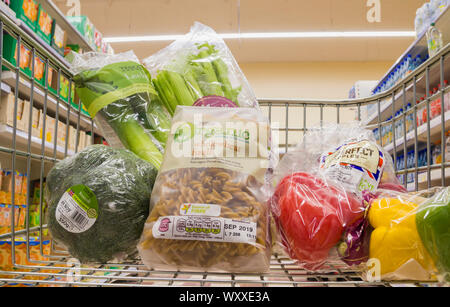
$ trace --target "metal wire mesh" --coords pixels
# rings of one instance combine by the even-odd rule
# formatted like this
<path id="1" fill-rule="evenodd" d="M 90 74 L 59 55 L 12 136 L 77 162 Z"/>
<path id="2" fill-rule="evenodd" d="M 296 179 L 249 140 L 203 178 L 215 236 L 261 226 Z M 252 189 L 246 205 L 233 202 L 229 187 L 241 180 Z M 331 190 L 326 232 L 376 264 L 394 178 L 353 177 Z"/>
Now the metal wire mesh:
<path id="1" fill-rule="evenodd" d="M 0 286 L 28 285 L 33 286 L 215 286 L 223 287 L 268 286 L 322 286 L 326 287 L 341 286 L 395 286 L 400 285 L 425 286 L 431 283 L 401 282 L 367 282 L 362 279 L 362 272 L 331 262 L 317 272 L 310 272 L 301 268 L 287 257 L 275 254 L 272 258 L 270 274 L 240 274 L 149 270 L 138 260 L 125 264 L 101 264 L 93 266 L 81 266 L 65 252 L 55 245 L 46 234 L 44 198 L 41 194 L 37 206 L 40 218 L 38 225 L 31 227 L 29 223 L 30 213 L 31 181 L 36 180 L 43 186 L 46 174 L 55 163 L 79 150 L 81 131 L 90 132 L 92 141 L 102 134 L 90 118 L 83 114 L 75 99 L 73 104 L 69 103 L 72 92 L 72 80 L 68 65 L 43 46 L 37 43 L 36 38 L 2 13 L 0 23 L 0 55 L 4 50 L 4 37 L 11 34 L 16 40 L 17 51 L 15 63 L 20 63 L 22 43 L 31 50 L 31 74 L 27 74 L 5 57 L 0 57 L 0 80 L 2 95 L 8 93 L 14 96 L 14 119 L 11 125 L 0 124 L 0 157 L 13 171 L 20 170 L 28 174 L 26 204 L 15 204 L 14 175 L 12 179 L 12 200 L 10 214 L 11 224 L 8 232 L 0 235 L 0 241 L 9 242 L 7 246 L 0 244 L 0 251 L 8 249 L 11 266 L 0 270 Z M 424 148 L 428 153 L 426 166 L 421 166 L 416 153 L 413 168 L 404 161 L 402 166 L 395 164 L 397 175 L 411 176 L 415 179 L 413 183 L 404 180 L 405 187 L 412 191 L 429 188 L 436 185 L 448 186 L 450 163 L 445 162 L 445 131 L 450 129 L 450 112 L 447 108 L 449 88 L 445 81 L 449 79 L 450 70 L 448 55 L 450 48 L 448 44 L 439 54 L 427 61 L 390 90 L 366 99 L 348 100 L 307 100 L 261 99 L 260 105 L 279 133 L 279 142 L 282 153 L 290 150 L 310 128 L 329 122 L 339 123 L 357 120 L 364 121 L 369 129 L 377 129 L 379 142 L 393 155 L 394 160 L 402 154 L 406 157 L 409 148 L 417 152 Z M 45 115 L 51 115 L 56 120 L 53 128 L 55 136 L 51 142 L 33 136 L 32 130 L 33 106 L 39 106 Z M 57 82 L 57 92 L 52 92 L 48 80 L 39 85 L 35 78 L 35 57 L 40 57 L 45 64 L 45 76 L 54 69 Z M 18 102 L 21 97 L 30 101 L 28 130 L 19 130 L 17 119 Z M 69 134 L 69 125 L 75 127 L 75 147 L 70 150 L 68 141 L 58 145 L 57 134 L 62 132 L 58 124 L 58 119 L 66 124 L 65 133 Z M 402 134 L 396 135 L 387 143 L 382 141 L 381 132 L 383 127 L 395 127 L 400 121 Z M 442 162 L 433 164 L 431 158 L 431 144 L 437 140 L 441 142 Z M 406 117 L 411 114 L 415 117 L 423 110 L 429 120 L 422 124 L 414 120 L 412 129 L 406 127 Z M 17 205 L 24 205 L 26 225 L 22 228 L 16 227 L 16 219 L 20 213 L 13 209 Z M 394 115 L 411 100 L 415 102 L 423 94 L 426 98 L 401 115 Z M 61 98 L 60 85 L 63 76 L 68 79 L 68 102 Z M 440 99 L 441 114 L 431 120 L 432 107 L 436 98 Z M 44 115 L 42 132 L 44 136 L 49 125 Z M 430 95 L 430 88 L 439 85 L 439 91 Z M 34 235 L 42 239 L 33 242 Z"/>

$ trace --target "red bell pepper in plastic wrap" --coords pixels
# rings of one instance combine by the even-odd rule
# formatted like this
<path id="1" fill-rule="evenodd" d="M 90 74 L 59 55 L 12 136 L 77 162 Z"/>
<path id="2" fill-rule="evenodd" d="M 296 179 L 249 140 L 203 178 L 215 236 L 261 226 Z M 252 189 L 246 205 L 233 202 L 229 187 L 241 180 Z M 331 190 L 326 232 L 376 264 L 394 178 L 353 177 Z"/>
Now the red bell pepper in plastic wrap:
<path id="1" fill-rule="evenodd" d="M 365 199 L 364 195 L 376 192 L 380 185 L 393 190 L 404 190 L 396 178 L 391 157 L 377 144 L 372 132 L 359 124 L 355 123 L 340 125 L 325 125 L 310 129 L 295 149 L 289 151 L 280 162 L 274 172 L 274 180 L 278 183 L 271 202 L 271 209 L 278 228 L 281 244 L 293 259 L 298 260 L 300 265 L 308 269 L 317 269 L 328 260 L 341 260 L 350 265 L 358 265 L 368 260 L 370 235 L 373 230 L 367 220 L 366 212 L 368 207 L 368 202 L 372 197 Z"/>
<path id="2" fill-rule="evenodd" d="M 285 177 L 278 185 L 272 200 L 274 216 L 284 245 L 292 258 L 298 260 L 308 268 L 312 269 L 319 266 L 326 260 L 331 249 L 339 243 L 345 227 L 362 217 L 364 210 L 359 199 L 344 190 L 328 184 L 323 180 L 313 175 L 301 171 Z"/>

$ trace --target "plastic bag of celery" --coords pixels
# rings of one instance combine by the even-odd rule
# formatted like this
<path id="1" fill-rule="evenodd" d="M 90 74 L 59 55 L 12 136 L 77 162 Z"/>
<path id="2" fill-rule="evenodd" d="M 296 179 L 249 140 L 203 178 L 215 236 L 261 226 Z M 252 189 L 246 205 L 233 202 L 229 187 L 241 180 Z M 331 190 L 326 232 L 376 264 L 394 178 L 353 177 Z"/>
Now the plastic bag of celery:
<path id="1" fill-rule="evenodd" d="M 98 53 L 87 53 L 83 55 L 74 54 L 72 65 L 77 94 L 101 130 L 108 143 L 113 147 L 124 147 L 132 151 L 143 159 L 151 163 L 159 170 L 162 160 L 162 153 L 167 137 L 167 133 L 170 126 L 170 116 L 162 105 L 156 92 L 151 84 L 151 76 L 145 67 L 140 64 L 138 58 L 130 51 L 122 54 L 110 55 Z"/>
<path id="2" fill-rule="evenodd" d="M 190 32 L 157 53 L 142 61 L 154 78 L 152 82 L 167 110 L 173 115 L 177 105 L 184 105 L 189 106 L 196 105 L 227 106 L 231 104 L 243 107 L 258 107 L 257 100 L 249 84 L 230 51 L 223 40 L 210 28 L 197 22 L 192 27 Z"/>

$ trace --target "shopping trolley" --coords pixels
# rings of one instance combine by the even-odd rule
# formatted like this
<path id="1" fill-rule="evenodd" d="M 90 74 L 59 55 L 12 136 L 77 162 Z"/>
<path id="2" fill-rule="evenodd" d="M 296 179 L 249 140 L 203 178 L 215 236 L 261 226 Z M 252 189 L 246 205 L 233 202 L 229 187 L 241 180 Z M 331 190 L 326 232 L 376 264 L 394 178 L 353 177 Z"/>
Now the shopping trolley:
<path id="1" fill-rule="evenodd" d="M 3 104 L 6 97 L 12 98 L 13 112 L 12 123 L 0 123 L 0 160 L 6 168 L 26 174 L 25 189 L 19 191 L 15 184 L 17 177 L 12 175 L 11 205 L 5 207 L 10 218 L 10 222 L 5 233 L 0 234 L 0 256 L 10 258 L 9 265 L 0 269 L 0 286 L 207 286 L 293 286 L 350 286 L 361 287 L 409 285 L 423 286 L 434 283 L 406 282 L 369 282 L 361 278 L 361 272 L 339 263 L 328 263 L 318 271 L 313 272 L 302 269 L 293 261 L 282 253 L 274 253 L 270 263 L 270 274 L 241 274 L 150 270 L 141 263 L 139 259 L 118 264 L 82 265 L 48 236 L 45 221 L 45 205 L 43 193 L 38 195 L 36 204 L 32 204 L 31 181 L 37 182 L 43 188 L 45 175 L 55 163 L 78 152 L 82 147 L 83 140 L 90 139 L 87 143 L 93 143 L 102 137 L 101 132 L 90 117 L 84 113 L 73 91 L 72 75 L 65 59 L 40 44 L 35 37 L 1 14 L 0 29 L 0 54 L 5 50 L 6 35 L 13 38 L 17 48 L 15 62 L 2 56 L 0 60 L 0 79 Z M 450 129 L 449 90 L 446 81 L 450 76 L 449 54 L 450 46 L 446 45 L 436 56 L 432 57 L 391 89 L 369 98 L 348 100 L 260 99 L 260 106 L 272 123 L 277 122 L 275 130 L 279 133 L 280 153 L 286 153 L 299 142 L 307 130 L 325 123 L 341 123 L 358 120 L 374 132 L 381 145 L 392 155 L 397 175 L 403 175 L 403 183 L 408 190 L 413 191 L 439 186 L 446 186 L 450 177 L 450 164 L 446 156 L 446 131 Z M 399 164 L 396 157 L 423 150 L 428 154 L 424 166 L 416 153 L 413 163 L 405 159 Z M 33 118 L 36 106 L 41 109 L 43 124 L 38 136 L 34 135 Z M 18 120 L 19 102 L 24 99 L 29 100 L 27 118 Z M 45 80 L 40 82 L 34 78 L 37 67 L 37 57 L 44 64 Z M 433 162 L 432 146 L 435 142 L 440 145 L 441 159 L 439 163 Z M 32 67 L 28 73 L 18 66 L 24 56 L 28 56 Z M 420 112 L 425 112 L 428 120 L 422 123 L 415 120 Z M 387 130 L 396 131 L 387 143 L 383 132 Z M 16 196 L 25 191 L 25 204 L 18 203 Z M 67 137 L 73 129 L 75 144 L 70 144 Z M 437 116 L 430 118 L 436 105 L 442 110 Z M 400 115 L 395 116 L 399 109 L 406 110 L 406 106 L 412 102 L 412 107 Z M 31 225 L 30 216 L 34 213 L 38 218 L 36 225 Z M 18 226 L 17 221 L 22 214 L 25 221 L 24 226 Z M 67 92 L 63 96 L 61 82 L 67 82 Z M 45 137 L 50 129 L 54 135 L 49 142 Z M 66 134 L 66 141 L 61 143 L 57 137 Z M 424 95 L 424 99 L 416 105 L 416 99 Z M 430 91 L 434 86 L 440 88 L 435 92 Z M 47 76 L 53 73 L 52 82 Z M 31 206 L 35 206 L 36 212 L 32 212 Z"/>

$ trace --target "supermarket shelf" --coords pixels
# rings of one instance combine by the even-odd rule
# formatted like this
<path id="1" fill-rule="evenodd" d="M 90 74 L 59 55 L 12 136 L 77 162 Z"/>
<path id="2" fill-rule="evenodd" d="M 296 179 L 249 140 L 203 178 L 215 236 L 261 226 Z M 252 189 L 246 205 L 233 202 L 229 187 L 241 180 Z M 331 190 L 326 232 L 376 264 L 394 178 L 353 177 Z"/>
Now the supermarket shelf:
<path id="1" fill-rule="evenodd" d="M 45 98 L 45 93 L 35 82 L 33 98 L 33 102 L 36 103 L 42 107 L 44 106 Z M 2 82 L 6 83 L 7 86 L 14 88 L 16 85 L 16 73 L 12 71 L 3 71 L 2 74 Z M 31 83 L 23 78 L 20 78 L 19 87 L 19 92 L 28 98 L 29 100 L 31 91 Z M 47 99 L 47 111 L 51 112 L 56 113 L 57 101 L 55 97 L 52 93 L 48 92 Z M 91 131 L 91 118 L 81 113 L 80 120 L 80 129 L 87 131 Z M 59 99 L 59 120 L 67 120 L 67 103 L 61 99 Z M 78 111 L 71 107 L 70 117 L 69 121 L 76 127 L 78 120 Z M 94 132 L 98 135 L 102 135 L 100 130 L 94 123 Z"/>
<path id="2" fill-rule="evenodd" d="M 48 14 L 54 18 L 56 22 L 61 28 L 67 32 L 68 42 L 72 44 L 76 44 L 80 46 L 84 51 L 94 51 L 94 49 L 73 25 L 67 20 L 65 16 L 51 0 L 37 0 L 38 3 L 41 4 L 44 9 Z"/>
<path id="3" fill-rule="evenodd" d="M 383 122 L 387 120 L 393 114 L 392 107 L 392 100 L 395 104 L 395 113 L 403 107 L 403 92 L 399 92 L 395 94 L 394 99 L 390 97 L 380 103 L 380 121 Z M 367 121 L 368 125 L 374 124 L 378 122 L 378 112 L 376 104 L 375 109 L 371 114 Z M 411 84 L 405 88 L 405 94 L 407 103 L 412 101 L 414 97 L 412 89 L 413 89 L 413 85 Z M 419 81 L 423 78 L 421 77 L 417 80 Z"/>
<path id="4" fill-rule="evenodd" d="M 8 126 L 0 123 L 0 138 L 2 146 L 12 148 L 13 134 L 13 127 Z M 28 141 L 28 133 L 20 130 L 16 130 L 16 146 L 17 150 L 27 151 Z M 38 138 L 34 136 L 31 136 L 31 154 L 41 154 L 42 146 L 42 139 Z M 53 157 L 54 151 L 54 144 L 46 141 L 45 144 L 45 155 L 48 157 Z M 65 157 L 65 148 L 60 146 L 56 146 L 56 158 L 61 159 Z M 68 149 L 67 155 L 69 156 L 74 154 L 74 151 Z"/>
<path id="5" fill-rule="evenodd" d="M 176 287 L 259 287 L 303 287 L 307 286 L 324 287 L 384 287 L 407 286 L 428 286 L 439 285 L 434 282 L 421 283 L 417 282 L 367 282 L 362 279 L 361 272 L 350 269 L 346 266 L 338 263 L 330 263 L 326 265 L 318 272 L 311 272 L 300 268 L 293 260 L 274 254 L 271 260 L 270 267 L 270 273 L 262 274 L 240 274 L 197 272 L 163 271 L 149 270 L 139 262 L 127 264 L 94 266 L 90 268 L 81 267 L 79 275 L 70 282 L 66 279 L 69 268 L 62 262 L 36 268 L 31 272 L 9 271 L 0 271 L 0 275 L 8 276 L 0 278 L 0 286 L 21 283 L 33 286 L 39 285 L 46 286 L 93 286 L 116 287 L 134 287 L 138 286 L 151 287 L 171 286 Z"/>
<path id="6" fill-rule="evenodd" d="M 442 171 L 441 167 L 437 167 L 439 168 L 432 169 L 430 172 L 430 177 L 431 187 L 435 187 L 442 186 Z M 418 188 L 419 190 L 423 190 L 428 189 L 428 176 L 426 170 L 425 172 L 421 171 L 418 175 Z M 450 167 L 446 167 L 445 170 L 445 186 L 450 186 Z M 408 192 L 414 192 L 415 190 L 415 182 L 411 182 L 407 184 L 407 188 Z M 413 169 L 409 174 L 414 173 Z"/>
<path id="7" fill-rule="evenodd" d="M 70 68 L 70 65 L 65 58 L 61 55 L 47 43 L 45 42 L 33 31 L 23 22 L 15 17 L 16 16 L 11 16 L 6 7 L 0 6 L 0 12 L 4 14 L 2 15 L 8 16 L 9 20 L 11 21 L 28 34 L 32 39 L 36 41 L 39 46 L 44 49 L 48 52 L 55 58 L 59 61 L 68 69 Z"/>
<path id="8" fill-rule="evenodd" d="M 434 169 L 430 171 L 430 178 L 431 186 L 441 186 L 442 184 L 442 171 L 439 167 L 439 169 Z M 420 190 L 429 188 L 428 187 L 427 172 L 423 172 L 425 173 L 420 173 L 418 177 L 419 187 Z M 448 168 L 445 168 L 445 186 L 449 186 L 450 184 L 450 167 L 446 167 Z"/>
<path id="9" fill-rule="evenodd" d="M 398 65 L 398 64 L 410 54 L 413 58 L 418 55 L 425 55 L 428 51 L 426 35 L 426 31 L 417 36 L 417 38 L 406 50 L 391 67 L 387 72 L 380 80 L 380 81 L 375 87 L 375 88 L 381 84 Z M 444 43 L 450 41 L 450 32 L 445 30 L 450 29 L 450 6 L 448 6 L 446 10 L 439 15 L 434 22 L 437 28 L 441 30 L 443 37 Z"/>
<path id="10" fill-rule="evenodd" d="M 414 97 L 413 87 L 412 83 L 405 87 L 405 98 L 406 103 L 415 103 L 415 101 L 426 94 L 426 78 L 424 73 L 416 79 L 416 97 Z M 393 115 L 392 102 L 392 96 L 382 101 L 380 105 L 380 118 L 381 122 L 386 121 L 389 117 Z M 430 67 L 429 75 L 430 91 L 440 83 L 440 69 L 439 62 Z M 394 104 L 395 102 L 395 110 L 394 114 L 403 107 L 403 93 L 401 89 L 395 95 Z M 368 125 L 376 124 L 378 121 L 378 112 L 376 104 L 375 107 L 374 112 L 371 113 L 366 121 Z M 450 79 L 450 70 L 449 59 L 446 58 L 444 65 L 444 78 L 448 80 Z M 429 59 L 415 70 L 419 70 L 428 65 L 432 59 Z"/>
<path id="11" fill-rule="evenodd" d="M 430 142 L 435 142 L 441 138 L 441 127 L 442 120 L 440 115 L 430 121 Z M 417 128 L 417 142 L 427 142 L 427 131 L 428 127 L 427 122 Z M 415 134 L 413 129 L 412 131 L 408 132 L 406 136 L 406 147 L 408 148 L 414 145 L 415 141 Z M 395 151 L 403 151 L 404 147 L 405 138 L 401 137 L 401 138 L 396 140 L 396 144 Z M 447 111 L 444 116 L 445 118 L 445 131 L 450 130 L 450 111 Z M 394 151 L 394 145 L 395 144 L 391 143 L 383 147 L 385 150 L 392 154 Z"/>

